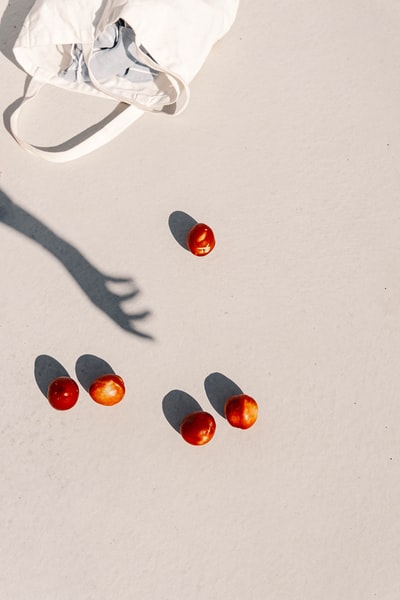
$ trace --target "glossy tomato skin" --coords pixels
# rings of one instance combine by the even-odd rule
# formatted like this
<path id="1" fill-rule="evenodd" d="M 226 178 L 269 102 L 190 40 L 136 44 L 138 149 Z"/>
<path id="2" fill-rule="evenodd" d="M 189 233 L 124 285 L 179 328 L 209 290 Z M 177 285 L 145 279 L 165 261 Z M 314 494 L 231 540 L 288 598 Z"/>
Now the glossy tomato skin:
<path id="1" fill-rule="evenodd" d="M 184 440 L 190 444 L 198 446 L 203 445 L 211 441 L 215 433 L 216 428 L 216 424 L 213 416 L 206 412 L 202 411 L 196 411 L 186 416 L 183 420 L 180 427 L 180 432 Z"/>
<path id="2" fill-rule="evenodd" d="M 238 394 L 227 399 L 224 410 L 225 411 L 225 415 L 229 423 L 234 427 L 242 429 L 247 429 L 254 425 L 257 419 L 258 413 L 258 406 L 256 400 L 245 394 Z"/>
<path id="3" fill-rule="evenodd" d="M 191 253 L 197 256 L 204 256 L 208 254 L 212 251 L 215 246 L 215 237 L 213 232 L 211 228 L 207 225 L 203 223 L 198 223 L 193 227 L 191 228 L 187 236 L 187 246 Z"/>
<path id="4" fill-rule="evenodd" d="M 73 407 L 77 402 L 79 395 L 79 389 L 77 383 L 71 377 L 63 376 L 55 379 L 49 384 L 48 389 L 47 397 L 52 407 L 58 410 L 67 410 Z"/>
<path id="5" fill-rule="evenodd" d="M 105 406 L 111 406 L 120 402 L 123 398 L 125 394 L 125 385 L 123 380 L 120 376 L 113 374 L 106 374 L 99 377 L 94 381 L 92 383 L 89 389 L 89 394 L 94 401 Z"/>

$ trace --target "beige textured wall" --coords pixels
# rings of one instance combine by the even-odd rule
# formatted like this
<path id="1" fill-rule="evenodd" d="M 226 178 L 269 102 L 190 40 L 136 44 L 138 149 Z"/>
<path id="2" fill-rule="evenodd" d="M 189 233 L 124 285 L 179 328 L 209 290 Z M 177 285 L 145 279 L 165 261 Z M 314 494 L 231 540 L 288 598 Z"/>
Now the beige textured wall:
<path id="1" fill-rule="evenodd" d="M 185 600 L 397 600 L 400 596 L 399 531 L 400 181 L 400 10 L 395 0 L 243 2 L 233 29 L 217 46 L 193 84 L 188 111 L 175 119 L 145 116 L 107 147 L 75 163 L 52 166 L 21 151 L 2 124 L 0 131 L 0 275 L 2 282 L 0 318 L 2 401 L 0 428 L 1 598 L 13 600 Z M 79 402 L 71 412 L 59 413 L 50 408 L 39 387 L 57 360 L 71 375 L 89 361 L 87 354 L 104 360 L 126 380 L 127 394 L 122 403 L 112 408 L 99 407 L 82 390 Z M 109 109 L 108 103 L 47 89 L 25 113 L 22 124 L 26 137 L 42 145 L 57 143 L 95 121 Z M 198 449 L 185 444 L 163 413 L 163 398 L 177 399 L 172 390 L 182 390 L 215 416 L 218 433 L 209 445 Z M 25 76 L 9 59 L 15 28 L 30 3 L 12 0 L 1 25 L 1 113 L 21 95 Z M 257 399 L 261 412 L 256 427 L 246 432 L 231 429 L 211 403 L 229 387 L 229 381 Z M 214 227 L 218 246 L 208 258 L 196 259 L 178 244 L 168 225 L 177 210 Z M 151 312 L 135 326 L 153 340 L 126 332 L 111 318 L 112 300 L 105 295 L 108 276 L 132 278 L 140 293 L 122 307 L 127 312 Z M 129 282 L 113 291 L 129 290 Z M 2 15 L 8 2 L 0 0 Z"/>

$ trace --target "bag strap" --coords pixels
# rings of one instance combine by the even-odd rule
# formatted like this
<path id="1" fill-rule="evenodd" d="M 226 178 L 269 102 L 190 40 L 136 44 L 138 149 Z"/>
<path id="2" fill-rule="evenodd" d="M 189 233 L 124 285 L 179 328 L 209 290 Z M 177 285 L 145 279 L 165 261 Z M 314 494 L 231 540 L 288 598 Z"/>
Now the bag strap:
<path id="1" fill-rule="evenodd" d="M 20 104 L 10 117 L 10 127 L 11 133 L 20 146 L 32 154 L 40 157 L 54 163 L 64 163 L 84 156 L 108 143 L 124 131 L 144 113 L 134 105 L 129 105 L 115 116 L 111 113 L 109 122 L 83 140 L 74 144 L 69 148 L 61 151 L 57 147 L 46 149 L 35 146 L 26 141 L 21 135 L 19 129 L 19 121 L 22 110 L 26 104 L 35 98 L 40 90 L 46 83 L 45 77 L 40 72 L 40 78 L 36 72 L 30 81 Z M 124 103 L 118 103 L 122 107 Z"/>

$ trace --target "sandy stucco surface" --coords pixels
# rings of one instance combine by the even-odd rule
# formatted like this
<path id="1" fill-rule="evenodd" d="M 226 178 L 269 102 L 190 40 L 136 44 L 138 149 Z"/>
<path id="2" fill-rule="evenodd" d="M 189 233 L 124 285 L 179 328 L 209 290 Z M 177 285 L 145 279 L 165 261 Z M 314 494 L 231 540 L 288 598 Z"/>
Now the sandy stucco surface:
<path id="1" fill-rule="evenodd" d="M 399 8 L 396 1 L 256 2 L 242 1 L 234 27 L 216 47 L 192 84 L 190 105 L 176 120 L 148 114 L 105 148 L 71 164 L 53 165 L 28 155 L 14 142 L 3 123 L 0 129 L 0 269 L 2 285 L 0 313 L 2 404 L 0 423 L 0 597 L 6 600 L 223 600 L 396 600 L 400 597 L 399 370 L 400 342 L 400 81 Z M 21 119 L 25 137 L 43 146 L 58 143 L 94 123 L 113 106 L 107 102 L 45 89 Z M 11 106 L 22 94 L 25 76 L 10 59 L 12 43 L 31 2 L 1 0 L 1 109 L 7 124 Z M 174 427 L 182 403 L 208 409 L 217 421 L 217 434 L 209 445 L 199 449 L 185 444 Z M 126 380 L 126 399 L 112 409 L 96 405 L 84 390 L 85 382 L 105 363 Z M 259 400 L 260 418 L 247 433 L 230 428 L 219 411 L 224 394 L 239 388 Z M 42 394 L 48 377 L 62 370 L 82 382 L 79 402 L 71 412 L 55 412 Z M 194 257 L 178 243 L 189 219 L 210 223 L 218 239 L 214 252 L 203 260 Z M 117 294 L 138 292 L 124 303 Z"/>

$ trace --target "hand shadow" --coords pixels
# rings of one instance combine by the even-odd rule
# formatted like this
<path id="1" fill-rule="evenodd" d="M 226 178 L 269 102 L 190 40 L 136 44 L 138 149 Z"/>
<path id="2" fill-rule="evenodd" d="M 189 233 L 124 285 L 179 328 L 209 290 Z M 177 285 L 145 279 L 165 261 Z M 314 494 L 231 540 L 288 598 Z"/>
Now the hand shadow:
<path id="1" fill-rule="evenodd" d="M 226 400 L 231 396 L 241 394 L 243 393 L 237 384 L 221 373 L 215 372 L 207 376 L 204 383 L 205 390 L 210 403 L 219 414 L 225 418 L 225 413 L 224 409 Z"/>
<path id="2" fill-rule="evenodd" d="M 35 359 L 34 370 L 34 374 L 36 382 L 43 395 L 47 398 L 48 386 L 53 380 L 59 377 L 71 377 L 62 364 L 52 357 L 48 355 L 40 355 Z"/>
<path id="3" fill-rule="evenodd" d="M 162 405 L 163 412 L 165 417 L 172 427 L 179 433 L 180 431 L 180 426 L 184 418 L 190 413 L 203 410 L 200 405 L 192 396 L 181 390 L 172 390 L 163 398 Z"/>
<path id="4" fill-rule="evenodd" d="M 43 223 L 35 217 L 16 204 L 0 189 L 0 221 L 29 238 L 35 241 L 57 258 L 74 279 L 93 304 L 102 311 L 116 324 L 125 331 L 143 338 L 152 339 L 150 335 L 136 328 L 136 322 L 145 319 L 150 313 L 146 311 L 135 313 L 127 312 L 121 307 L 121 303 L 133 298 L 140 292 L 131 278 L 125 278 L 106 275 L 93 266 L 76 248 L 58 236 Z M 110 284 L 123 284 L 129 286 L 130 291 L 122 294 L 112 292 L 109 288 Z"/>

